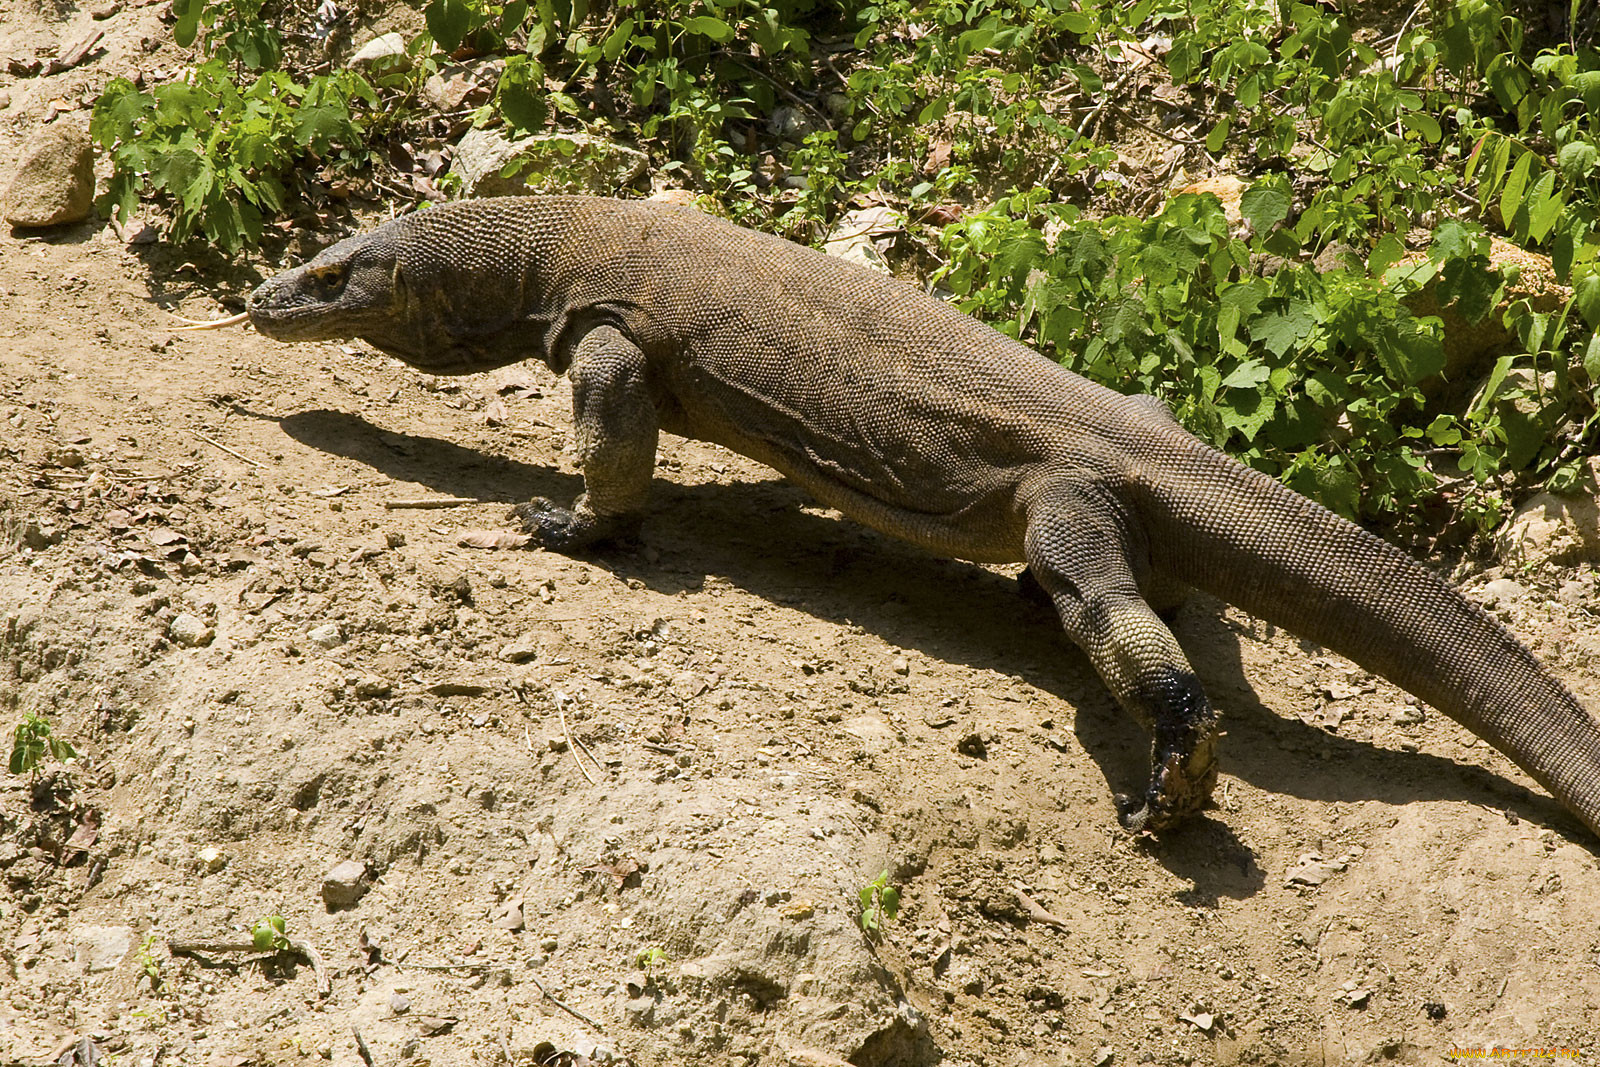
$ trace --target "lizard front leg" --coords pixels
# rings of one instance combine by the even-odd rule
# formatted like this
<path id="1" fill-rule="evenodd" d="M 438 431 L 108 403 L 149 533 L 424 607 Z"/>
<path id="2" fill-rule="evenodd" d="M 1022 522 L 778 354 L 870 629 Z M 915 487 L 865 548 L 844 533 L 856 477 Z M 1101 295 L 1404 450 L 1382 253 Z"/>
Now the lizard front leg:
<path id="1" fill-rule="evenodd" d="M 1159 830 L 1178 823 L 1207 804 L 1217 777 L 1216 717 L 1180 645 L 1140 593 L 1133 566 L 1143 561 L 1127 514 L 1103 486 L 1081 485 L 1067 478 L 1047 487 L 1029 503 L 1025 548 L 1030 571 L 1054 605 L 1069 637 L 1083 649 L 1120 704 L 1148 729 L 1152 739 L 1150 780 L 1142 797 L 1116 797 L 1121 825 L 1131 830 Z"/>
<path id="2" fill-rule="evenodd" d="M 568 373 L 572 383 L 577 460 L 586 488 L 568 509 L 541 497 L 514 508 L 513 513 L 540 546 L 567 553 L 635 532 L 648 492 L 658 441 L 657 413 L 647 387 L 645 358 L 641 350 L 616 329 L 608 326 L 592 330 L 578 343 Z"/>

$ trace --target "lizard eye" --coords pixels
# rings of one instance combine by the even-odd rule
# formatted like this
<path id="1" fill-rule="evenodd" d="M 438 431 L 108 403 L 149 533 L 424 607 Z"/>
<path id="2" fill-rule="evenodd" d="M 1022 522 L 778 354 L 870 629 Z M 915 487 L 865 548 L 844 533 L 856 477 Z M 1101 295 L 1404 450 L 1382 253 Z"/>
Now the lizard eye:
<path id="1" fill-rule="evenodd" d="M 347 274 L 347 264 L 339 263 L 308 270 L 308 277 L 324 292 L 332 291 L 343 285 Z"/>

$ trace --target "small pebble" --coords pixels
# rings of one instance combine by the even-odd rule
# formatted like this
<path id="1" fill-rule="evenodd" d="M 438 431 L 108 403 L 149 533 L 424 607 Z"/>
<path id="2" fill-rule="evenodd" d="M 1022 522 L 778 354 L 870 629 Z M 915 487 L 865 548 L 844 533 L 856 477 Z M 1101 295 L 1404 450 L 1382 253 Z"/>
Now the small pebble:
<path id="1" fill-rule="evenodd" d="M 328 623 L 313 628 L 307 631 L 306 636 L 309 641 L 318 646 L 325 649 L 331 649 L 343 643 L 343 636 L 338 625 L 334 623 Z"/>
<path id="2" fill-rule="evenodd" d="M 321 895 L 327 907 L 331 909 L 353 905 L 364 895 L 366 888 L 364 881 L 366 870 L 364 862 L 352 859 L 341 862 L 331 869 L 324 877 L 321 888 Z"/>
<path id="3" fill-rule="evenodd" d="M 187 613 L 179 613 L 168 625 L 168 636 L 174 643 L 184 647 L 193 648 L 210 644 L 215 636 L 215 629 L 193 614 Z"/>

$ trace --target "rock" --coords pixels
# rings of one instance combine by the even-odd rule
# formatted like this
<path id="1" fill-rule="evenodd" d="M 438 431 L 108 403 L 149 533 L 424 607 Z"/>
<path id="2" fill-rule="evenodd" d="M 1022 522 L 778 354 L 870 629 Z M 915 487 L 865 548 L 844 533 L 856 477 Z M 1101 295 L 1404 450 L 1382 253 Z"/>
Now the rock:
<path id="1" fill-rule="evenodd" d="M 343 643 L 343 636 L 339 626 L 334 623 L 328 623 L 313 628 L 307 631 L 305 637 L 312 643 L 324 649 L 332 649 Z"/>
<path id="2" fill-rule="evenodd" d="M 399 992 L 391 993 L 390 1002 L 390 1009 L 396 1015 L 404 1015 L 410 1011 L 411 1006 L 407 998 Z"/>
<path id="3" fill-rule="evenodd" d="M 1445 357 L 1444 372 L 1419 384 L 1429 398 L 1446 392 L 1446 383 L 1473 379 L 1477 370 L 1505 351 L 1518 351 L 1516 338 L 1503 324 L 1503 313 L 1512 302 L 1525 298 L 1535 312 L 1550 313 L 1559 311 L 1572 296 L 1572 290 L 1559 282 L 1550 257 L 1520 247 L 1491 235 L 1488 256 L 1491 267 L 1502 270 L 1512 268 L 1516 279 L 1507 283 L 1504 301 L 1475 322 L 1454 303 L 1439 306 L 1435 278 L 1424 247 L 1407 253 L 1393 269 L 1414 268 L 1427 280 L 1403 301 L 1416 316 L 1439 316 L 1443 323 L 1442 339 Z M 1407 239 L 1425 244 L 1428 235 L 1414 231 Z"/>
<path id="4" fill-rule="evenodd" d="M 1574 495 L 1561 495 L 1545 492 L 1530 498 L 1494 533 L 1497 555 L 1505 566 L 1512 569 L 1572 566 L 1583 562 L 1600 563 L 1600 507 L 1597 503 L 1597 481 L 1600 477 L 1600 458 L 1589 458 L 1587 472 L 1581 477 Z"/>
<path id="5" fill-rule="evenodd" d="M 71 937 L 76 947 L 76 962 L 90 974 L 112 970 L 128 955 L 134 945 L 134 930 L 129 926 L 80 926 L 73 931 Z"/>
<path id="6" fill-rule="evenodd" d="M 46 126 L 25 144 L 20 153 L 21 162 L 0 200 L 6 220 L 16 226 L 41 227 L 81 221 L 90 215 L 94 194 L 93 147 L 86 130 L 67 121 Z"/>
<path id="7" fill-rule="evenodd" d="M 353 687 L 354 693 L 358 698 L 367 699 L 386 697 L 392 693 L 392 683 L 386 679 L 375 674 L 364 674 L 357 678 Z"/>
<path id="8" fill-rule="evenodd" d="M 455 146 L 452 171 L 460 178 L 464 197 L 528 195 L 533 193 L 613 195 L 637 182 L 646 172 L 649 159 L 639 150 L 585 134 L 571 133 L 541 134 L 512 141 L 499 131 L 475 129 L 465 134 Z M 508 177 L 501 173 L 509 167 L 514 172 Z"/>
<path id="9" fill-rule="evenodd" d="M 94 5 L 90 9 L 91 16 L 94 20 L 101 21 L 111 18 L 121 12 L 123 6 L 120 0 L 111 0 Z"/>
<path id="10" fill-rule="evenodd" d="M 1527 588 L 1512 579 L 1502 578 L 1485 583 L 1479 594 L 1487 607 L 1507 606 L 1527 595 Z"/>
<path id="11" fill-rule="evenodd" d="M 1219 175 L 1193 182 L 1176 190 L 1178 194 L 1187 193 L 1201 195 L 1208 193 L 1214 195 L 1221 201 L 1227 221 L 1231 227 L 1236 229 L 1242 227 L 1244 222 L 1241 207 L 1243 193 L 1247 188 L 1247 183 L 1239 177 L 1232 175 Z"/>
<path id="12" fill-rule="evenodd" d="M 511 663 L 523 663 L 537 658 L 539 650 L 536 639 L 531 635 L 527 635 L 503 647 L 500 652 L 500 658 Z"/>
<path id="13" fill-rule="evenodd" d="M 904 228 L 904 216 L 887 207 L 874 207 L 854 211 L 842 216 L 824 243 L 823 250 L 829 254 L 885 274 L 890 273 L 890 268 L 874 240 L 897 232 Z"/>
<path id="14" fill-rule="evenodd" d="M 172 619 L 168 626 L 168 638 L 181 647 L 192 648 L 209 645 L 215 637 L 215 629 L 199 617 L 191 613 L 180 613 Z"/>
<path id="15" fill-rule="evenodd" d="M 355 905 L 365 893 L 367 888 L 365 881 L 366 865 L 359 860 L 347 860 L 338 864 L 325 875 L 321 887 L 321 896 L 329 910 Z"/>
<path id="16" fill-rule="evenodd" d="M 898 738 L 894 729 L 881 715 L 869 714 L 848 719 L 843 724 L 844 732 L 857 739 L 868 753 L 879 753 L 889 751 L 898 746 Z"/>
<path id="17" fill-rule="evenodd" d="M 816 130 L 815 122 L 801 109 L 790 106 L 781 106 L 774 109 L 768 120 L 768 129 L 772 135 L 786 140 L 798 142 Z"/>
<path id="18" fill-rule="evenodd" d="M 1320 886 L 1333 874 L 1345 870 L 1349 865 L 1344 859 L 1326 860 L 1317 852 L 1302 854 L 1296 866 L 1288 872 L 1286 880 L 1288 884 L 1297 884 L 1309 886 Z"/>
<path id="19" fill-rule="evenodd" d="M 1558 590 L 1557 597 L 1558 601 L 1570 607 L 1582 607 L 1592 598 L 1593 588 L 1589 582 L 1578 580 L 1569 580 L 1561 583 Z"/>
<path id="20" fill-rule="evenodd" d="M 378 76 L 408 71 L 412 65 L 404 36 L 397 32 L 391 32 L 377 37 L 367 42 L 346 61 L 346 67 L 352 69 L 365 69 Z"/>
<path id="21" fill-rule="evenodd" d="M 207 873 L 215 873 L 223 869 L 228 864 L 228 857 L 219 849 L 213 846 L 208 846 L 200 851 L 196 856 L 203 871 Z"/>
<path id="22" fill-rule="evenodd" d="M 9 106 L 11 99 L 10 94 L 4 90 L 0 90 L 0 111 L 5 109 Z"/>
<path id="23" fill-rule="evenodd" d="M 1425 716 L 1421 708 L 1414 705 L 1400 704 L 1392 707 L 1390 713 L 1391 722 L 1397 725 L 1412 725 L 1425 721 Z"/>
<path id="24" fill-rule="evenodd" d="M 685 189 L 670 188 L 653 192 L 647 199 L 654 202 L 671 204 L 703 210 L 701 196 L 693 191 Z"/>

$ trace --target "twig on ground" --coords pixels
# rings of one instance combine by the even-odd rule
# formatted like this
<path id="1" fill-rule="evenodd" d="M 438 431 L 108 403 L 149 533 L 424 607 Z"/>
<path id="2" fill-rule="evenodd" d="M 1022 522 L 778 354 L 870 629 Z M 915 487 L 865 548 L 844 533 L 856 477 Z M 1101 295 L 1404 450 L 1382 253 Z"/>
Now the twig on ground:
<path id="1" fill-rule="evenodd" d="M 358 1053 L 367 1067 L 374 1067 L 374 1061 L 371 1053 L 358 1026 L 352 1025 L 351 1029 L 352 1035 L 356 1043 Z"/>
<path id="2" fill-rule="evenodd" d="M 605 1027 L 554 996 L 539 980 L 536 976 L 529 973 L 528 977 L 539 990 L 542 995 L 562 1010 L 597 1030 L 603 1032 Z"/>
<path id="3" fill-rule="evenodd" d="M 246 463 L 259 469 L 266 469 L 264 464 L 249 458 L 230 447 L 196 430 L 190 429 L 190 433 L 201 440 L 225 452 Z"/>
<path id="4" fill-rule="evenodd" d="M 565 713 L 566 698 L 564 694 L 558 693 L 554 697 L 554 702 L 557 707 L 564 735 L 570 749 L 573 753 L 574 759 L 586 779 L 592 784 L 598 784 L 596 780 L 584 765 L 577 746 L 571 733 Z"/>
<path id="5" fill-rule="evenodd" d="M 400 961 L 387 961 L 397 968 L 430 971 L 446 971 L 457 970 L 482 971 L 505 966 L 495 961 L 430 963 L 416 963 Z"/>
<path id="6" fill-rule="evenodd" d="M 391 510 L 408 509 L 441 509 L 475 504 L 484 502 L 474 498 L 450 497 L 437 497 L 433 498 L 416 498 L 384 501 L 383 505 L 385 509 Z"/>
<path id="7" fill-rule="evenodd" d="M 242 952 L 258 952 L 257 946 L 251 941 L 197 940 L 176 941 L 168 940 L 168 951 L 175 955 L 191 955 L 201 953 Z M 290 938 L 286 951 L 301 955 L 312 967 L 316 980 L 317 991 L 322 997 L 331 994 L 331 980 L 322 958 L 315 948 L 304 940 Z M 270 958 L 277 952 L 264 953 L 261 958 Z"/>

